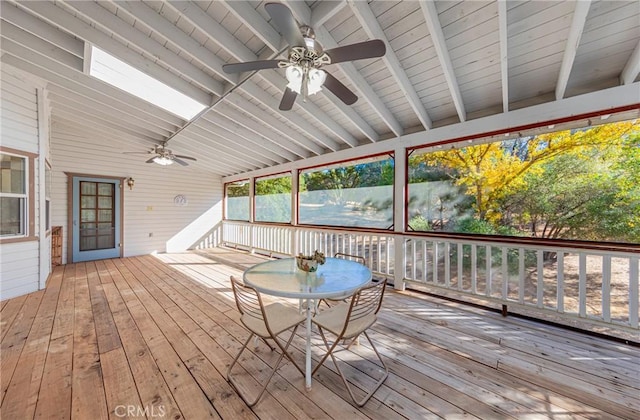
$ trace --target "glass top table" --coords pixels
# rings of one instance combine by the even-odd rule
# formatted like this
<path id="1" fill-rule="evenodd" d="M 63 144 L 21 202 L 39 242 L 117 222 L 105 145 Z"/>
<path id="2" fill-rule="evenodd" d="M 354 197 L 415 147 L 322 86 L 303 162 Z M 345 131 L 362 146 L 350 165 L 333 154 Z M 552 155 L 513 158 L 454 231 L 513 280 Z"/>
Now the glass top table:
<path id="1" fill-rule="evenodd" d="M 305 384 L 307 389 L 311 389 L 311 309 L 319 299 L 330 298 L 348 297 L 370 282 L 372 275 L 370 270 L 365 266 L 357 262 L 338 258 L 327 258 L 325 264 L 319 266 L 315 273 L 307 273 L 297 268 L 295 258 L 286 258 L 258 264 L 246 270 L 243 275 L 243 279 L 246 285 L 253 287 L 261 293 L 273 296 L 306 300 L 306 365 Z"/>

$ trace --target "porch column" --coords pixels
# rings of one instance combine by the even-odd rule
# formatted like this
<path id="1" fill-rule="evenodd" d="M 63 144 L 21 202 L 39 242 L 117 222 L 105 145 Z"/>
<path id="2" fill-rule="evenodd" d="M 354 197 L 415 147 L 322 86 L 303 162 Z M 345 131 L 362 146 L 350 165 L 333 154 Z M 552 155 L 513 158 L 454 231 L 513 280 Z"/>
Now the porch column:
<path id="1" fill-rule="evenodd" d="M 291 244 L 291 255 L 294 256 L 298 255 L 299 251 L 298 236 L 297 237 L 298 213 L 298 203 L 299 181 L 299 170 L 295 168 L 291 170 L 292 183 L 291 200 L 291 225 L 292 225 L 290 242 Z"/>
<path id="2" fill-rule="evenodd" d="M 403 235 L 405 224 L 405 217 L 406 213 L 405 208 L 406 201 L 405 192 L 405 187 L 407 167 L 407 153 L 405 147 L 396 147 L 394 153 L 394 220 L 394 259 L 393 263 L 394 271 L 394 288 L 398 290 L 405 290 L 404 275 L 405 268 L 404 251 L 404 242 Z"/>

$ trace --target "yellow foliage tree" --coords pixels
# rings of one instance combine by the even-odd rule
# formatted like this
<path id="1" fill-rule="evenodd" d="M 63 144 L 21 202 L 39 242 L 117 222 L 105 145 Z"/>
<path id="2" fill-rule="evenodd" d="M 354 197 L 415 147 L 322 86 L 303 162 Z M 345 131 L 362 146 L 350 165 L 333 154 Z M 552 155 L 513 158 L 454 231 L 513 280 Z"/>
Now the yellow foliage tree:
<path id="1" fill-rule="evenodd" d="M 423 154 L 412 159 L 413 163 L 423 162 L 428 165 L 449 169 L 456 185 L 466 187 L 466 194 L 473 196 L 475 200 L 474 205 L 478 218 L 492 222 L 498 222 L 502 216 L 497 205 L 503 197 L 522 185 L 524 173 L 541 170 L 540 163 L 568 151 L 579 153 L 593 147 L 601 148 L 622 144 L 625 135 L 640 131 L 640 121 L 627 121 L 607 124 L 581 130 L 568 130 L 544 134 L 513 141 L 495 142 L 448 151 L 441 151 Z"/>

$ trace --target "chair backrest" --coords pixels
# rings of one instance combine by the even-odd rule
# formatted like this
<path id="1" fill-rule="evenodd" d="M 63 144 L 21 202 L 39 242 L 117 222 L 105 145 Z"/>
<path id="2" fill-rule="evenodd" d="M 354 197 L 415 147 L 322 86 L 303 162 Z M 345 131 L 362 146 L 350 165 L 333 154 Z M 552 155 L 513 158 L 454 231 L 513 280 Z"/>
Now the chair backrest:
<path id="1" fill-rule="evenodd" d="M 230 278 L 237 307 L 240 313 L 247 316 L 262 320 L 264 321 L 263 305 L 259 293 L 254 289 L 245 285 L 233 276 L 230 277 Z"/>
<path id="2" fill-rule="evenodd" d="M 378 283 L 373 283 L 360 289 L 352 298 L 345 327 L 350 323 L 369 317 L 378 313 L 381 307 L 386 285 L 386 279 Z"/>
<path id="3" fill-rule="evenodd" d="M 356 255 L 348 254 L 340 252 L 334 254 L 334 258 L 340 258 L 355 261 L 361 263 L 362 265 L 366 265 L 366 261 L 364 257 Z"/>

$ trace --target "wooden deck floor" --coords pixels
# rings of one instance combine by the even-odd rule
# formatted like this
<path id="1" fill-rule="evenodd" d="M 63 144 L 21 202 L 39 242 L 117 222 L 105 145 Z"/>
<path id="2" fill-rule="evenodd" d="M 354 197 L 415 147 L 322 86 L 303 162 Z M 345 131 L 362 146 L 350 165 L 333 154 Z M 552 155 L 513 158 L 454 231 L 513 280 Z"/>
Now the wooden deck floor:
<path id="1" fill-rule="evenodd" d="M 303 378 L 289 362 L 281 367 L 261 401 L 252 409 L 247 407 L 224 379 L 227 367 L 248 334 L 239 321 L 228 279 L 230 274 L 241 275 L 242 267 L 255 263 L 257 257 L 232 251 L 220 250 L 209 256 L 192 253 L 149 256 L 72 264 L 56 268 L 46 290 L 1 302 L 1 419 L 59 418 L 64 419 L 134 418 L 199 419 L 209 418 L 316 419 L 536 418 L 640 418 L 640 359 L 638 348 L 557 328 L 405 292 L 389 292 L 371 336 L 392 371 L 388 379 L 363 409 L 353 406 L 330 362 L 314 376 L 313 389 L 305 392 Z M 250 371 L 242 379 L 258 376 L 277 356 L 261 343 L 255 352 L 241 363 Z M 371 385 L 370 366 L 348 351 L 339 353 L 348 366 L 346 372 L 359 384 Z M 303 337 L 294 338 L 293 356 L 302 359 Z M 370 352 L 364 339 L 354 352 L 368 356 Z M 315 341 L 314 360 L 321 356 L 320 342 Z"/>

